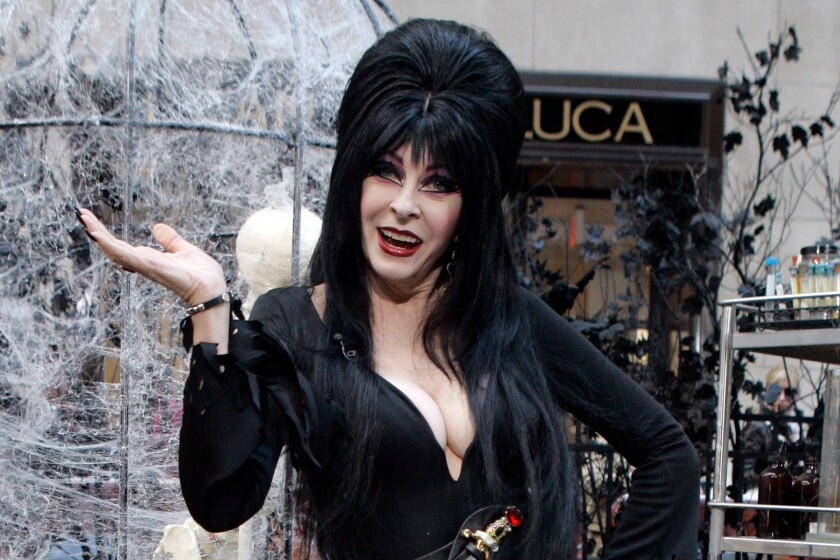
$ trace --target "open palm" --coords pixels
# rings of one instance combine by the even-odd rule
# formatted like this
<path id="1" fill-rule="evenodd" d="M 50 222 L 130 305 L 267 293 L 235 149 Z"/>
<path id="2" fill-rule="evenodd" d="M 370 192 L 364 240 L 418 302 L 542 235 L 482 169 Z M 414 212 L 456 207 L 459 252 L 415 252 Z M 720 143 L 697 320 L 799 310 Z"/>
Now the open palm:
<path id="1" fill-rule="evenodd" d="M 194 305 L 216 296 L 227 289 L 221 265 L 205 252 L 185 240 L 170 226 L 160 223 L 153 225 L 152 232 L 155 240 L 163 247 L 163 251 L 150 247 L 132 245 L 115 237 L 96 217 L 90 210 L 80 208 L 78 215 L 88 232 L 111 261 L 132 272 L 136 272 L 173 292 L 189 305 Z"/>

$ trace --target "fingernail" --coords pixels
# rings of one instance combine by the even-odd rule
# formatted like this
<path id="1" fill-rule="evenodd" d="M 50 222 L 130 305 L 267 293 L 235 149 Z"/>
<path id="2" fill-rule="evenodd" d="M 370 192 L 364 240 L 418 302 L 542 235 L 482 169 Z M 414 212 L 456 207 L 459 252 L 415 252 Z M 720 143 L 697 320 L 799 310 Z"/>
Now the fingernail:
<path id="1" fill-rule="evenodd" d="M 82 215 L 79 209 L 74 207 L 74 210 L 78 221 L 81 225 L 85 234 L 86 234 L 88 238 L 96 242 L 96 240 L 87 229 L 86 225 L 82 219 Z"/>
<path id="2" fill-rule="evenodd" d="M 95 242 L 97 241 L 87 229 L 85 223 L 80 220 L 80 222 L 84 232 L 89 239 Z"/>

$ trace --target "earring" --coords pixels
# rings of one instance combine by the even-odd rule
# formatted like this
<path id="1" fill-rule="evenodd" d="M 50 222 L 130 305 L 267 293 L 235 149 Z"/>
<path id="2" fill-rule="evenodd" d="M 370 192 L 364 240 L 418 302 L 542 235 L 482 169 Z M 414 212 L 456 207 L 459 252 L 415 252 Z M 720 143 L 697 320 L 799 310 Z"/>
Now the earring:
<path id="1" fill-rule="evenodd" d="M 450 283 L 453 279 L 453 266 L 455 261 L 456 255 L 456 248 L 453 248 L 449 261 L 445 267 L 447 274 L 449 277 Z"/>

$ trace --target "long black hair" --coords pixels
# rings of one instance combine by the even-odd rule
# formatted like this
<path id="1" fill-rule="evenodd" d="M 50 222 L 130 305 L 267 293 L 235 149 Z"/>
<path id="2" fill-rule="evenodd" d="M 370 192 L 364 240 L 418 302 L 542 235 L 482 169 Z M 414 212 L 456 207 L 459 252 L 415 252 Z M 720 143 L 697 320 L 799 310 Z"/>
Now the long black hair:
<path id="1" fill-rule="evenodd" d="M 426 351 L 439 367 L 466 387 L 475 424 L 489 494 L 501 500 L 516 491 L 525 496 L 528 520 L 523 535 L 521 553 L 528 558 L 567 558 L 575 546 L 577 532 L 571 461 L 565 441 L 563 415 L 552 399 L 545 370 L 531 343 L 529 321 L 523 311 L 502 202 L 517 177 L 517 160 L 525 129 L 522 81 L 510 61 L 486 34 L 454 22 L 413 19 L 385 35 L 363 55 L 348 83 L 337 117 L 337 146 L 320 239 L 310 263 L 310 284 L 326 284 L 326 322 L 332 337 L 337 333 L 359 353 L 359 361 L 328 360 L 315 370 L 315 382 L 353 417 L 339 500 L 329 511 L 319 514 L 319 549 L 328 558 L 341 534 L 352 531 L 356 514 L 365 507 L 370 481 L 367 457 L 376 444 L 377 431 L 371 420 L 376 405 L 371 375 L 372 340 L 366 263 L 362 250 L 360 207 L 362 181 L 381 156 L 396 147 L 410 143 L 415 161 L 425 156 L 444 163 L 460 184 L 463 204 L 456 232 L 457 244 L 451 279 L 440 277 L 438 293 L 422 327 Z M 513 489 L 501 465 L 512 457 L 520 459 L 520 478 Z"/>

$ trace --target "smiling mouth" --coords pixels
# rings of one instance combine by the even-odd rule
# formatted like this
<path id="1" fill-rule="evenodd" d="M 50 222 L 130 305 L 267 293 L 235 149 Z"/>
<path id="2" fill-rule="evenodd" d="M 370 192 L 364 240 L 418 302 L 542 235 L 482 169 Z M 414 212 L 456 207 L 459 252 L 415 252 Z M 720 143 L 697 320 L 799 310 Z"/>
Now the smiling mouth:
<path id="1" fill-rule="evenodd" d="M 412 235 L 379 228 L 380 238 L 388 245 L 397 248 L 407 250 L 416 248 L 422 241 L 422 240 Z"/>

